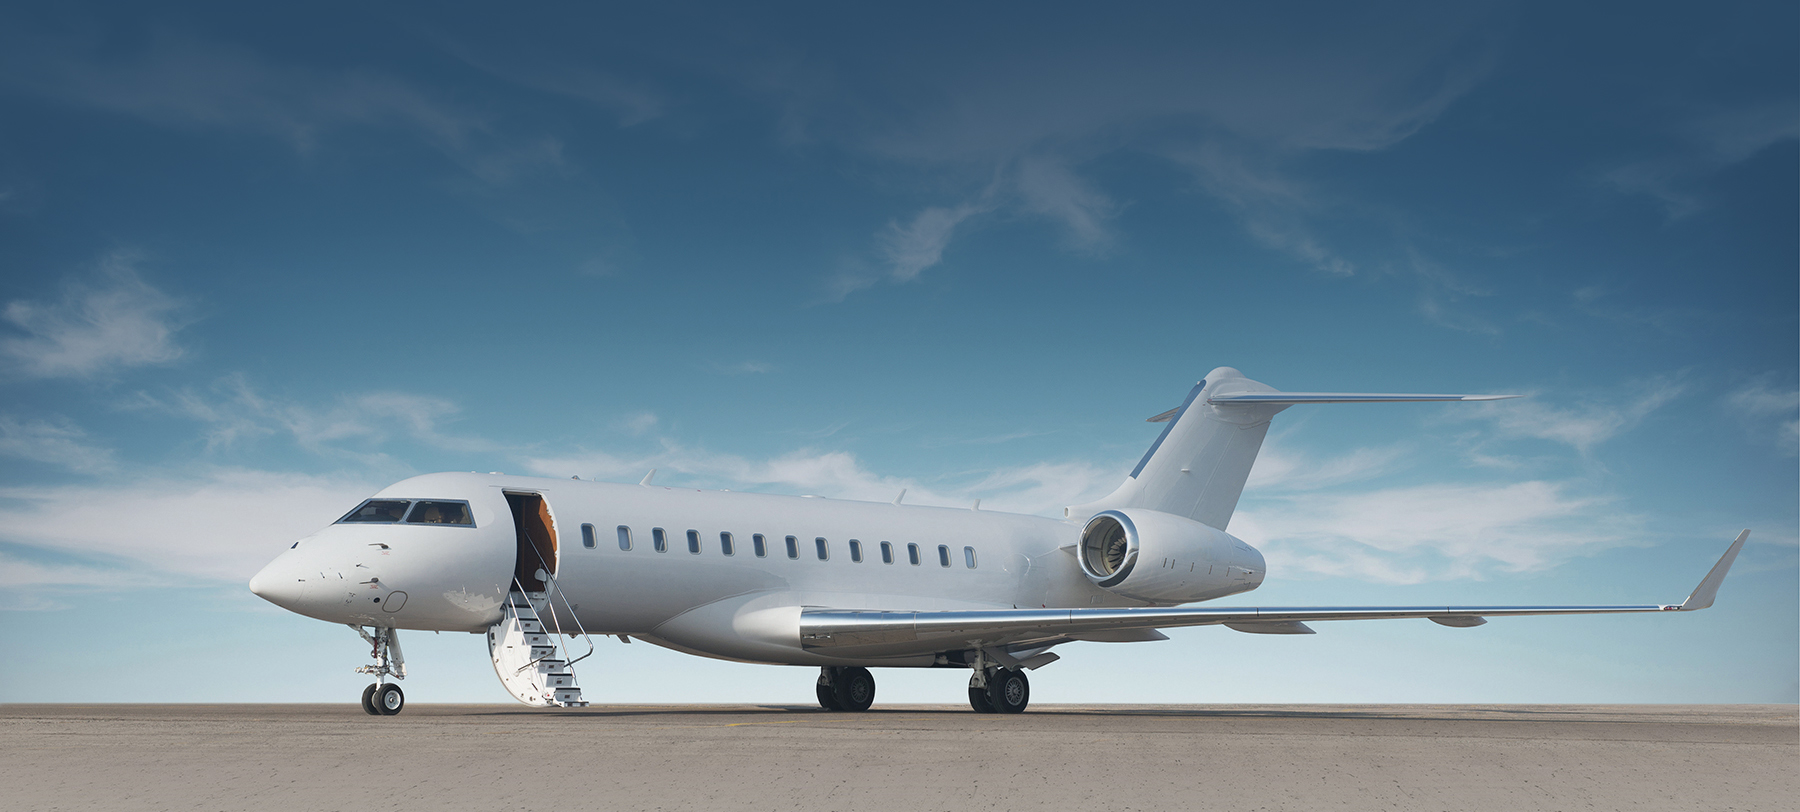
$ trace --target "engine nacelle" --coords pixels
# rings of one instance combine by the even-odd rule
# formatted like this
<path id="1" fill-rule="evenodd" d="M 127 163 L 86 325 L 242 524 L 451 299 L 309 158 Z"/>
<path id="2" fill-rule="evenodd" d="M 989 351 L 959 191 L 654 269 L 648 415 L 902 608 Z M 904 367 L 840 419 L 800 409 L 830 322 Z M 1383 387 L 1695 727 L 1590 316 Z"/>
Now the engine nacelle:
<path id="1" fill-rule="evenodd" d="M 1229 534 L 1199 522 L 1171 514 L 1141 509 L 1104 510 L 1089 520 L 1082 533 L 1076 553 L 1083 571 L 1098 586 L 1119 595 L 1160 604 L 1176 604 L 1210 599 L 1252 590 L 1262 583 L 1266 565 L 1260 552 Z"/>

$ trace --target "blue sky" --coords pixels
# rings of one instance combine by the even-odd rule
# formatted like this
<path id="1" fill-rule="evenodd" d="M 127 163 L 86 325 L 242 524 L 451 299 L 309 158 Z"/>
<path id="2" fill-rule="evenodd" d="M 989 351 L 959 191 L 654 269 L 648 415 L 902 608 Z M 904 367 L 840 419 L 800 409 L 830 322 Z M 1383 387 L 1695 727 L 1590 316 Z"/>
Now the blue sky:
<path id="1" fill-rule="evenodd" d="M 1797 252 L 1800 73 L 1791 3 L 1666 7 L 1534 4 L 847 6 L 486 9 L 344 3 L 284 12 L 234 4 L 78 5 L 0 12 L 0 596 L 9 651 L 42 651 L 0 662 L 0 701 L 347 701 L 366 650 L 350 632 L 264 605 L 242 585 L 261 563 L 387 482 L 433 470 L 476 470 L 666 483 L 941 504 L 1052 514 L 1114 488 L 1160 428 L 1146 423 L 1217 365 L 1292 391 L 1512 392 L 1530 397 L 1494 404 L 1295 408 L 1278 418 L 1231 530 L 1268 554 L 1269 582 L 1236 604 L 1677 602 L 1743 526 L 1754 532 L 1715 609 L 1690 616 L 1504 620 L 1470 631 L 1411 622 L 1332 625 L 1305 639 L 1187 629 L 1156 645 L 1076 644 L 1034 678 L 1038 701 L 1448 701 L 1793 702 L 1800 698 Z M 720 663 L 610 641 L 582 680 L 597 701 L 811 701 L 802 670 Z M 410 636 L 413 700 L 505 701 L 477 636 Z M 882 700 L 960 702 L 959 674 L 884 672 Z M 45 628 L 102 668 L 54 669 Z"/>

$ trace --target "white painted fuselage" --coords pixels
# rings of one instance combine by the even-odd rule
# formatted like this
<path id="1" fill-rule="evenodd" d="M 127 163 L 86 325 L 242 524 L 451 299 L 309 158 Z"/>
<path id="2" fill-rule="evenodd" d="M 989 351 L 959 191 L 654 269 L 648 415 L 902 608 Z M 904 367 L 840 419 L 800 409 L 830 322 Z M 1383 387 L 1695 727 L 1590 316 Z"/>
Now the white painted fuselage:
<path id="1" fill-rule="evenodd" d="M 1082 530 L 1082 522 L 968 509 L 470 473 L 441 473 L 410 478 L 380 491 L 375 498 L 468 501 L 474 525 L 337 523 L 301 540 L 258 574 L 251 588 L 277 604 L 314 618 L 345 624 L 442 631 L 484 631 L 498 621 L 520 557 L 532 555 L 519 539 L 506 494 L 537 494 L 547 505 L 555 540 L 552 570 L 557 586 L 587 633 L 625 635 L 703 656 L 767 663 L 808 664 L 933 665 L 932 655 L 840 657 L 803 649 L 797 631 L 803 606 L 892 611 L 1154 606 L 1101 589 L 1083 576 L 1072 550 Z M 1221 533 L 1204 560 L 1180 562 L 1197 601 L 1255 589 L 1266 569 L 1258 551 Z M 628 528 L 630 549 L 621 549 L 620 528 Z M 666 541 L 659 552 L 654 537 L 658 528 Z"/>

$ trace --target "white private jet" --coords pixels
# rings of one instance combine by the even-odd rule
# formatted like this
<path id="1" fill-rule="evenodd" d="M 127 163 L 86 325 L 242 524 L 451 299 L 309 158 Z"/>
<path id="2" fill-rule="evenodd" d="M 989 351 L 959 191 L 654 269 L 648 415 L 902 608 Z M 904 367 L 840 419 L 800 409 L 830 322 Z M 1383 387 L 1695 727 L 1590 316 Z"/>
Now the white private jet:
<path id="1" fill-rule="evenodd" d="M 651 485 L 652 470 L 638 485 L 462 473 L 427 474 L 393 484 L 320 531 L 296 542 L 249 581 L 252 592 L 293 612 L 354 628 L 372 647 L 364 709 L 379 716 L 401 712 L 405 669 L 397 629 L 484 632 L 499 680 L 518 701 L 537 707 L 585 706 L 572 666 L 593 653 L 592 635 L 610 635 L 718 659 L 819 667 L 818 704 L 831 710 L 864 711 L 876 696 L 870 667 L 969 667 L 968 702 L 978 712 L 1018 713 L 1030 700 L 1026 673 L 1058 659 L 1052 648 L 1071 641 L 1147 641 L 1168 639 L 1157 629 L 1214 624 L 1252 633 L 1309 634 L 1314 621 L 1424 618 L 1449 627 L 1474 627 L 1495 616 L 1689 611 L 1707 608 L 1750 531 L 1741 533 L 1687 599 L 1677 605 L 1340 607 L 1263 608 L 1180 606 L 1254 590 L 1266 577 L 1263 555 L 1225 531 L 1273 416 L 1296 404 L 1495 400 L 1510 396 L 1282 393 L 1222 366 L 1192 388 L 1181 406 L 1149 419 L 1167 426 L 1117 491 L 1093 503 L 1066 508 L 1062 520 L 988 511 L 689 489 Z M 578 639 L 587 647 L 578 657 L 565 652 Z"/>

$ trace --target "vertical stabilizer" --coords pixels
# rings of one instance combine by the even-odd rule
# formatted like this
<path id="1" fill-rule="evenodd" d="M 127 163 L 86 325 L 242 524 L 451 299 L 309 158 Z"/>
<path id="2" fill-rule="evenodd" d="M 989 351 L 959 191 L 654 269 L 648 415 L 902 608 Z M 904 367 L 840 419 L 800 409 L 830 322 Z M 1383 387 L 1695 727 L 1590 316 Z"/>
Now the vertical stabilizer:
<path id="1" fill-rule="evenodd" d="M 1068 508 L 1069 517 L 1080 520 L 1104 509 L 1141 508 L 1187 517 L 1223 531 L 1227 527 L 1274 415 L 1296 404 L 1488 401 L 1516 397 L 1511 395 L 1379 394 L 1280 391 L 1244 377 L 1236 368 L 1220 367 L 1211 372 L 1191 390 L 1181 406 L 1149 419 L 1169 423 L 1118 490 L 1097 502 Z"/>
<path id="2" fill-rule="evenodd" d="M 1270 418 L 1290 405 L 1283 403 L 1248 403 L 1214 404 L 1209 399 L 1228 394 L 1275 393 L 1273 388 L 1246 378 L 1234 368 L 1222 367 L 1212 371 L 1190 391 L 1183 405 L 1151 420 L 1167 420 L 1167 426 L 1121 486 L 1112 494 L 1092 504 L 1070 508 L 1071 515 L 1110 508 L 1138 507 L 1190 518 L 1219 529 L 1226 529 L 1268 429 Z"/>

